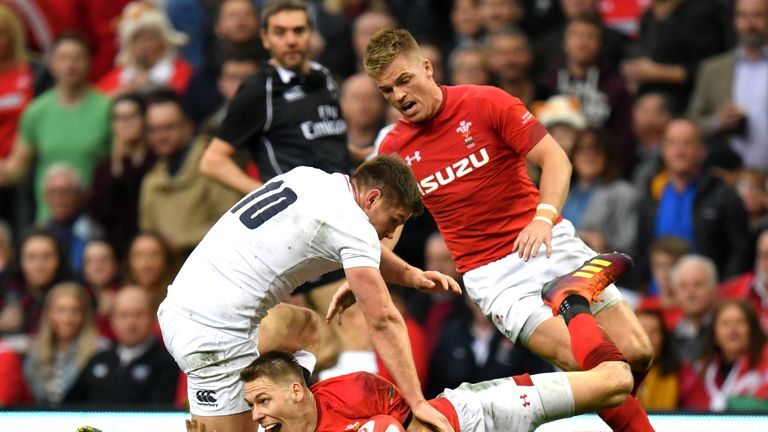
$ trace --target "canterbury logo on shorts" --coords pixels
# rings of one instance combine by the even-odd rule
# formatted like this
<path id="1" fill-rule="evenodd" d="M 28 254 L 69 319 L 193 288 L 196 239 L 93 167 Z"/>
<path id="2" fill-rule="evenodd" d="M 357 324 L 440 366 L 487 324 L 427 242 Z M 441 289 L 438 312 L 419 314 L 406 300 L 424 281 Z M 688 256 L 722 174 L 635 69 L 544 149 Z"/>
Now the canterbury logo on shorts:
<path id="1" fill-rule="evenodd" d="M 219 404 L 216 404 L 217 400 L 215 397 L 217 391 L 209 390 L 200 390 L 195 393 L 196 398 L 200 403 L 200 405 L 211 406 L 216 406 Z"/>

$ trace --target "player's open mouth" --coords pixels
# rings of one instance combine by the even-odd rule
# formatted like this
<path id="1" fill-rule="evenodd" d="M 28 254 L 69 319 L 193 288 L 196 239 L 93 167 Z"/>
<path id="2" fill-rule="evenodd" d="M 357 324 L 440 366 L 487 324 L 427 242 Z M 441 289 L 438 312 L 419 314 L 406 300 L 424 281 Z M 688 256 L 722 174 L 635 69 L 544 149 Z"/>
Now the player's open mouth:
<path id="1" fill-rule="evenodd" d="M 280 432 L 282 425 L 279 423 L 274 423 L 267 426 L 263 426 L 265 430 L 267 430 L 273 432 Z"/>
<path id="2" fill-rule="evenodd" d="M 403 113 L 408 111 L 416 105 L 416 103 L 414 102 L 408 102 L 402 105 L 401 105 Z"/>

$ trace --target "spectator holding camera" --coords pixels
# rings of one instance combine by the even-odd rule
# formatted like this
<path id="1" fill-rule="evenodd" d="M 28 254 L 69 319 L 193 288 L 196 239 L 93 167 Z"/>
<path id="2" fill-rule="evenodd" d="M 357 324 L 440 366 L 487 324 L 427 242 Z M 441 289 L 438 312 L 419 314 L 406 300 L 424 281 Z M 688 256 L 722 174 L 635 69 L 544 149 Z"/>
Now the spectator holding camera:
<path id="1" fill-rule="evenodd" d="M 745 166 L 761 170 L 768 170 L 768 85 L 768 51 L 768 0 L 737 0 L 734 23 L 739 42 L 735 49 L 707 60 L 701 64 L 688 112 L 689 116 L 696 121 L 706 137 L 717 137 L 727 140 L 735 152 L 740 155 Z"/>

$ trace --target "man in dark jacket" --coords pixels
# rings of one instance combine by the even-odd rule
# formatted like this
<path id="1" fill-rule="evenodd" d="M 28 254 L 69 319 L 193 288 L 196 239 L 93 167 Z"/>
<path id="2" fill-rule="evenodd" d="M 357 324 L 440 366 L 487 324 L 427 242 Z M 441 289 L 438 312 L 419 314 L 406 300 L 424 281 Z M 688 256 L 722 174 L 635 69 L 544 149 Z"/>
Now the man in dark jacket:
<path id="1" fill-rule="evenodd" d="M 643 269 L 647 270 L 647 253 L 650 242 L 655 238 L 672 235 L 682 238 L 689 242 L 696 253 L 713 259 L 722 280 L 735 276 L 747 270 L 750 264 L 749 253 L 750 242 L 748 218 L 742 202 L 734 190 L 720 179 L 702 169 L 702 165 L 707 153 L 697 126 L 691 120 L 677 119 L 670 122 L 665 132 L 661 154 L 666 169 L 653 180 L 645 198 L 645 203 L 640 206 L 639 249 L 638 257 L 643 261 Z"/>
<path id="2" fill-rule="evenodd" d="M 177 383 L 180 372 L 173 359 L 153 333 L 155 320 L 154 307 L 149 293 L 140 287 L 126 286 L 119 291 L 114 301 L 114 308 L 111 322 L 117 341 L 116 345 L 111 349 L 97 354 L 86 364 L 77 380 L 66 396 L 65 402 L 72 403 L 103 404 L 129 404 L 133 406 L 140 404 L 172 404 L 176 393 Z"/>

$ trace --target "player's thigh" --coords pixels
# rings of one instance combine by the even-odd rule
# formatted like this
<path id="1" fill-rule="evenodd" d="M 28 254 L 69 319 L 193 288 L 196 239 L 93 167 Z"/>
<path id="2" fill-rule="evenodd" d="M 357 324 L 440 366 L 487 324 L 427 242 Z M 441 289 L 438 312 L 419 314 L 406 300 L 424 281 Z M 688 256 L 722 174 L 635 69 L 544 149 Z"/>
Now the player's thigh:
<path id="1" fill-rule="evenodd" d="M 198 422 L 198 424 L 204 424 L 206 432 L 221 431 L 244 432 L 256 432 L 258 426 L 252 419 L 251 411 L 241 413 L 221 416 L 201 416 L 193 414 L 192 418 Z"/>
<path id="2" fill-rule="evenodd" d="M 191 414 L 204 417 L 232 417 L 237 414 L 246 413 L 251 411 L 244 399 L 243 385 L 239 375 L 241 370 L 258 357 L 255 347 L 248 353 L 233 353 L 234 359 L 203 366 L 195 369 L 184 369 L 187 376 L 187 388 L 189 407 Z M 204 358 L 205 352 L 191 357 Z"/>
<path id="3" fill-rule="evenodd" d="M 575 413 L 579 414 L 596 411 L 620 405 L 631 391 L 633 386 L 633 379 L 629 365 L 619 361 L 604 362 L 589 371 L 570 372 L 566 373 L 573 395 L 575 406 Z"/>
<path id="4" fill-rule="evenodd" d="M 187 388 L 190 413 L 200 416 L 229 416 L 250 410 L 243 398 L 242 383 L 239 379 L 239 372 L 259 356 L 256 341 L 258 337 L 258 329 L 251 333 L 244 332 L 240 334 L 226 332 L 188 319 L 183 315 L 161 306 L 158 316 L 162 327 L 165 344 L 181 370 L 187 375 Z"/>
<path id="5" fill-rule="evenodd" d="M 259 330 L 258 343 L 259 352 L 265 352 L 278 350 L 282 351 L 293 352 L 303 349 L 313 352 L 317 349 L 320 339 L 320 331 L 321 319 L 319 315 L 310 309 L 285 303 L 281 303 L 270 309 L 266 317 L 261 321 Z"/>
<path id="6" fill-rule="evenodd" d="M 563 320 L 559 317 L 553 317 L 543 322 L 533 333 L 529 339 L 527 345 L 531 351 L 548 360 L 564 370 L 578 370 L 579 368 L 571 350 L 571 345 L 570 334 Z"/>
<path id="7" fill-rule="evenodd" d="M 606 308 L 595 315 L 596 319 L 606 333 L 629 362 L 633 370 L 645 370 L 649 368 L 653 359 L 653 348 L 650 340 L 640 324 L 635 314 L 626 302 L 621 302 L 611 307 Z"/>
<path id="8" fill-rule="evenodd" d="M 553 227 L 552 254 L 548 259 L 543 251 L 525 263 L 517 254 L 511 254 L 501 259 L 472 270 L 464 275 L 465 288 L 470 297 L 475 301 L 486 316 L 490 316 L 498 328 L 513 342 L 520 342 L 528 346 L 529 340 L 540 325 L 552 317 L 551 311 L 543 302 L 540 295 L 543 284 L 577 268 L 596 254 L 576 236 L 573 226 L 569 221 L 564 220 Z M 598 309 L 621 302 L 621 295 L 614 286 L 610 286 L 601 297 L 604 301 L 596 304 Z"/>
<path id="9" fill-rule="evenodd" d="M 442 395 L 450 401 L 457 413 L 461 432 L 528 431 L 532 431 L 542 423 L 574 415 L 574 401 L 566 375 L 562 373 L 547 373 L 530 376 L 524 375 L 471 384 L 465 383 L 452 390 L 446 390 Z"/>

